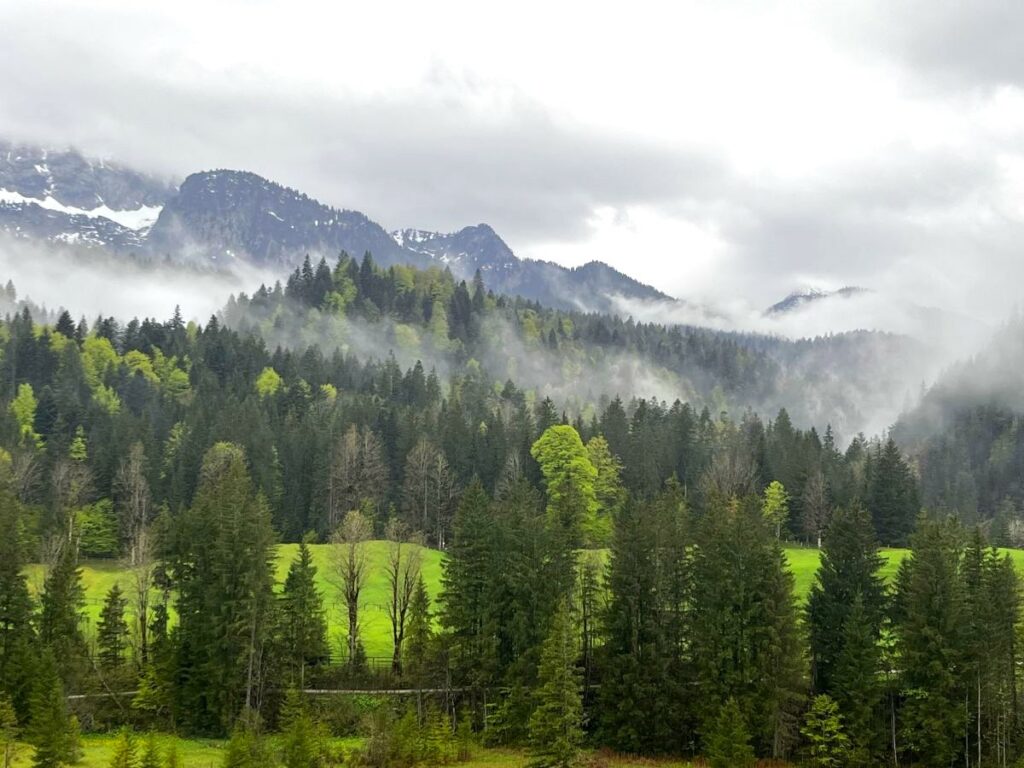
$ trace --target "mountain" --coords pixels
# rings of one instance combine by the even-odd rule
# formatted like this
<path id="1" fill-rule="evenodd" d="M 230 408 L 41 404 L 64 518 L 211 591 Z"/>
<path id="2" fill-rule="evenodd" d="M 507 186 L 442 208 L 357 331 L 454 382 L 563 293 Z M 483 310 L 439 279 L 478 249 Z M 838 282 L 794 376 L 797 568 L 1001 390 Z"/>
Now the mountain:
<path id="1" fill-rule="evenodd" d="M 837 298 L 845 299 L 870 293 L 869 289 L 853 286 L 847 286 L 834 291 L 828 291 L 814 290 L 791 293 L 784 299 L 770 306 L 764 313 L 770 316 L 788 313 L 804 307 L 809 304 Z"/>
<path id="2" fill-rule="evenodd" d="M 140 248 L 144 245 L 147 230 L 156 219 L 161 208 L 175 192 L 172 184 L 113 163 L 85 158 L 74 150 L 55 151 L 0 141 L 0 229 L 20 238 L 108 247 L 120 250 Z"/>
<path id="3" fill-rule="evenodd" d="M 341 250 L 359 257 L 369 251 L 382 266 L 447 267 L 457 278 L 470 280 L 479 269 L 493 291 L 518 295 L 557 308 L 614 312 L 616 298 L 651 301 L 672 301 L 668 296 L 597 261 L 577 268 L 519 258 L 491 227 L 482 223 L 447 234 L 407 228 L 390 232 L 361 212 L 333 207 L 250 172 L 224 169 L 189 174 L 179 187 L 115 163 L 85 158 L 73 150 L 57 151 L 0 142 L 0 230 L 18 238 L 194 264 L 249 265 L 284 276 L 308 254 L 333 260 Z"/>

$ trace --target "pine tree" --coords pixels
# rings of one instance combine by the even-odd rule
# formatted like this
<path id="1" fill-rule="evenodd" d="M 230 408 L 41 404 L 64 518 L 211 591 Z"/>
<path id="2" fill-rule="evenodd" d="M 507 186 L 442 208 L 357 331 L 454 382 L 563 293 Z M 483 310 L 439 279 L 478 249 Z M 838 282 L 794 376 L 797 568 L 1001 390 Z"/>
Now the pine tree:
<path id="1" fill-rule="evenodd" d="M 312 554 L 307 542 L 303 541 L 300 545 L 298 556 L 292 563 L 287 576 L 281 598 L 281 644 L 285 658 L 281 660 L 288 666 L 291 682 L 301 688 L 305 686 L 306 670 L 324 663 L 329 657 L 326 619 L 321 596 L 316 586 L 316 568 L 312 562 Z"/>
<path id="2" fill-rule="evenodd" d="M 566 601 L 554 616 L 549 635 L 542 648 L 539 671 L 539 687 L 536 692 L 537 706 L 529 721 L 530 746 L 537 765 L 568 767 L 577 755 L 583 738 L 580 672 L 576 665 L 577 653 L 572 618 Z"/>
<path id="3" fill-rule="evenodd" d="M 161 763 L 156 736 L 153 732 L 147 734 L 143 752 L 139 761 L 139 768 L 161 768 Z"/>
<path id="4" fill-rule="evenodd" d="M 77 663 L 84 655 L 85 643 L 80 626 L 82 608 L 84 604 L 84 591 L 81 581 L 81 571 L 77 563 L 77 554 L 73 545 L 65 541 L 56 562 L 47 574 L 41 598 L 41 612 L 39 622 L 39 636 L 43 644 L 51 649 L 61 671 L 62 680 L 69 680 Z"/>
<path id="5" fill-rule="evenodd" d="M 840 647 L 830 673 L 831 690 L 844 716 L 845 729 L 852 746 L 846 764 L 853 766 L 872 766 L 883 749 L 887 722 L 880 714 L 884 712 L 884 691 L 881 683 L 882 653 L 879 643 L 879 630 L 876 617 L 865 612 L 863 597 L 858 593 L 844 622 Z"/>
<path id="6" fill-rule="evenodd" d="M 838 704 L 827 695 L 820 695 L 814 698 L 812 705 L 805 718 L 801 733 L 807 742 L 808 748 L 809 765 L 815 768 L 833 768 L 849 765 L 850 743 L 843 729 L 843 723 Z"/>
<path id="7" fill-rule="evenodd" d="M 99 650 L 99 656 L 102 666 L 110 670 L 118 669 L 123 663 L 125 650 L 127 646 L 128 628 L 125 615 L 126 600 L 119 585 L 115 584 L 109 591 L 102 608 L 97 628 L 97 643 Z"/>
<path id="8" fill-rule="evenodd" d="M 30 702 L 30 724 L 27 732 L 28 740 L 35 748 L 33 763 L 34 768 L 55 768 L 76 762 L 78 749 L 76 725 L 73 718 L 69 717 L 64 691 L 52 650 L 46 648 L 36 668 L 35 683 Z"/>
<path id="9" fill-rule="evenodd" d="M 705 736 L 705 755 L 711 768 L 752 768 L 755 764 L 754 751 L 750 743 L 750 736 L 741 710 L 735 699 L 730 698 L 720 709 L 709 731 Z"/>
<path id="10" fill-rule="evenodd" d="M 872 462 L 866 502 L 872 517 L 878 538 L 887 545 L 896 546 L 905 545 L 919 510 L 917 485 L 909 466 L 903 458 L 893 439 L 889 438 L 883 447 L 878 448 Z"/>
<path id="11" fill-rule="evenodd" d="M 310 716 L 299 691 L 289 691 L 283 711 L 282 736 L 282 761 L 285 768 L 315 768 L 320 764 L 323 748 L 323 735 L 320 729 Z"/>
<path id="12" fill-rule="evenodd" d="M 405 658 L 404 669 L 412 678 L 422 680 L 424 676 L 433 636 L 430 599 L 423 576 L 420 574 L 410 605 L 409 616 L 408 636 L 405 644 L 404 653 Z"/>
<path id="13" fill-rule="evenodd" d="M 137 747 L 133 734 L 127 729 L 122 729 L 114 745 L 112 755 L 109 764 L 109 768 L 139 768 Z"/>

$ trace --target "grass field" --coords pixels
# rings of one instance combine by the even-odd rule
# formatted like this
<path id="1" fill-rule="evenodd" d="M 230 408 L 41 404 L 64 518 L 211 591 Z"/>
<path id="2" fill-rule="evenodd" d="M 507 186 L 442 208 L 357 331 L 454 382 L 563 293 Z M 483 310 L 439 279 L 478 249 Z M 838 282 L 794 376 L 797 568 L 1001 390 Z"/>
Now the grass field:
<path id="1" fill-rule="evenodd" d="M 219 768 L 223 763 L 225 742 L 213 740 L 194 740 L 159 734 L 156 741 L 162 754 L 173 744 L 183 768 Z M 531 762 L 528 754 L 518 750 L 477 748 L 469 762 L 453 764 L 462 768 L 524 768 Z M 75 768 L 108 768 L 117 737 L 113 735 L 94 734 L 84 736 L 82 741 L 83 759 Z M 686 761 L 642 759 L 599 753 L 593 756 L 592 764 L 612 768 L 689 768 L 695 764 Z M 26 745 L 20 748 L 12 768 L 30 768 L 32 749 Z M 360 739 L 335 739 L 332 745 L 334 751 L 340 750 L 347 753 L 360 745 Z M 139 736 L 139 743 L 141 752 L 143 737 Z"/>
<path id="2" fill-rule="evenodd" d="M 370 572 L 362 608 L 362 630 L 367 656 L 386 657 L 391 654 L 390 625 L 385 608 L 389 592 L 384 569 L 388 544 L 382 540 L 367 543 Z M 318 579 L 328 617 L 332 652 L 339 653 L 343 645 L 344 612 L 338 580 L 334 574 L 332 546 L 314 544 L 311 548 L 318 571 Z M 120 583 L 123 589 L 130 589 L 131 575 L 116 561 L 87 561 L 82 567 L 87 603 L 86 612 L 87 634 L 91 634 L 97 620 L 105 594 L 116 583 Z M 819 561 L 819 551 L 814 548 L 788 546 L 786 552 L 794 577 L 797 597 L 803 600 L 809 592 Z M 435 598 L 440 590 L 442 553 L 428 549 L 423 552 L 423 571 L 428 590 Z M 277 574 L 279 583 L 283 583 L 290 563 L 296 556 L 298 545 L 286 544 L 278 547 Z M 898 566 L 907 553 L 905 549 L 885 549 L 882 553 L 885 560 L 882 573 L 888 581 L 894 578 Z M 29 585 L 36 591 L 42 588 L 43 566 L 33 565 L 28 568 Z M 1007 550 L 1019 570 L 1024 574 L 1024 550 Z"/>

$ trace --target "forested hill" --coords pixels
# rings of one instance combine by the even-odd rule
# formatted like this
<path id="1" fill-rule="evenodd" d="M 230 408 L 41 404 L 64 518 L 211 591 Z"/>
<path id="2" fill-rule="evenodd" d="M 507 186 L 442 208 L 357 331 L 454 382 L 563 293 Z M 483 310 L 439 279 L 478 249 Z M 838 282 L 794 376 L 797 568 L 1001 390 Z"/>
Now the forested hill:
<path id="1" fill-rule="evenodd" d="M 1018 316 L 997 333 L 987 347 L 973 358 L 951 368 L 924 396 L 920 405 L 903 415 L 892 432 L 902 446 L 914 456 L 921 479 L 922 500 L 926 507 L 937 512 L 953 512 L 968 521 L 996 519 L 996 540 L 1024 545 L 1024 395 L 1024 320 Z"/>
<path id="2" fill-rule="evenodd" d="M 400 509 L 437 544 L 443 544 L 458 492 L 477 476 L 490 493 L 524 475 L 539 486 L 539 474 L 528 449 L 546 428 L 564 420 L 573 424 L 602 467 L 620 467 L 625 491 L 650 497 L 673 475 L 695 493 L 706 487 L 757 491 L 771 479 L 783 480 L 794 499 L 793 534 L 812 540 L 821 531 L 827 505 L 873 497 L 871 463 L 887 466 L 886 488 L 894 482 L 907 490 L 874 508 L 885 541 L 901 541 L 913 522 L 913 486 L 897 454 L 857 439 L 842 455 L 830 429 L 802 431 L 784 410 L 767 424 L 752 412 L 729 417 L 720 405 L 771 396 L 786 380 L 786 368 L 773 357 L 781 346 L 797 356 L 800 348 L 756 339 L 763 349 L 751 349 L 740 336 L 699 330 L 642 325 L 609 317 L 551 311 L 456 281 L 443 270 L 376 269 L 368 257 L 357 263 L 342 257 L 335 269 L 308 266 L 281 287 L 235 299 L 222 315 L 201 327 L 180 320 L 76 323 L 64 312 L 53 327 L 37 325 L 27 309 L 0 324 L 0 444 L 14 456 L 24 500 L 37 508 L 45 531 L 70 509 L 87 507 L 102 520 L 118 502 L 120 472 L 135 450 L 158 505 L 174 510 L 191 503 L 203 454 L 217 442 L 230 441 L 244 447 L 255 481 L 269 499 L 276 528 L 290 541 L 311 530 L 326 536 L 344 510 L 368 497 L 378 524 Z M 630 375 L 677 387 L 675 398 L 616 397 L 616 390 L 642 392 Z"/>
<path id="3" fill-rule="evenodd" d="M 552 398 L 559 408 L 589 420 L 596 406 L 613 397 L 652 397 L 669 403 L 678 399 L 716 414 L 726 409 L 738 417 L 747 407 L 766 414 L 786 408 L 797 425 L 831 426 L 846 442 L 860 431 L 877 432 L 888 425 L 910 392 L 916 391 L 927 348 L 910 338 L 885 333 L 859 332 L 797 341 L 694 327 L 642 323 L 612 315 L 552 309 L 531 301 L 494 294 L 479 275 L 468 283 L 439 268 L 377 267 L 370 256 L 354 259 L 344 255 L 333 265 L 305 263 L 285 284 L 232 299 L 220 318 L 231 327 L 258 332 L 271 348 L 317 345 L 328 352 L 336 347 L 364 358 L 383 358 L 391 351 L 404 369 L 418 360 L 444 377 L 476 366 L 499 383 L 509 379 L 525 390 Z"/>

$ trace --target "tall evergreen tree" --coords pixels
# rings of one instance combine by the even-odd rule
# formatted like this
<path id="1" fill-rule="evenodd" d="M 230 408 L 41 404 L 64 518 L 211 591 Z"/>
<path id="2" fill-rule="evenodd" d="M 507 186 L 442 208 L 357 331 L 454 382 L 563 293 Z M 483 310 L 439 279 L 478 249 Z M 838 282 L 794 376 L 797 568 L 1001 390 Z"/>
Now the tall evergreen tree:
<path id="1" fill-rule="evenodd" d="M 868 485 L 866 503 L 872 517 L 877 535 L 882 542 L 891 546 L 901 546 L 906 544 L 919 510 L 917 484 L 910 469 L 891 436 L 883 446 L 878 448 L 872 462 Z"/>
<path id="2" fill-rule="evenodd" d="M 176 716 L 197 732 L 224 733 L 240 712 L 259 709 L 265 685 L 268 643 L 273 625 L 273 573 L 274 535 L 266 502 L 253 486 L 241 448 L 221 442 L 209 450 L 203 460 L 202 479 L 193 506 L 181 516 L 174 538 L 172 563 L 178 596 Z"/>
<path id="3" fill-rule="evenodd" d="M 583 739 L 582 722 L 583 715 L 581 693 L 580 673 L 576 664 L 578 655 L 572 618 L 567 600 L 555 614 L 548 637 L 542 648 L 539 672 L 539 686 L 536 692 L 537 706 L 530 719 L 529 728 L 531 750 L 536 765 L 566 767 L 573 763 Z"/>
<path id="4" fill-rule="evenodd" d="M 24 721 L 28 715 L 28 701 L 31 690 L 32 644 L 34 636 L 32 625 L 32 603 L 23 569 L 22 540 L 18 504 L 10 490 L 0 488 L 0 694 L 9 697 L 20 719 Z"/>
<path id="5" fill-rule="evenodd" d="M 52 650 L 48 647 L 43 652 L 36 669 L 34 686 L 30 704 L 30 724 L 27 732 L 28 740 L 35 748 L 33 763 L 34 768 L 57 768 L 77 762 L 79 749 L 77 727 L 73 718 L 69 715 L 63 687 Z"/>
<path id="6" fill-rule="evenodd" d="M 327 623 L 321 595 L 316 586 L 317 567 L 313 564 L 311 551 L 307 542 L 300 543 L 298 555 L 291 565 L 282 591 L 280 616 L 282 661 L 289 669 L 288 673 L 291 683 L 301 688 L 305 685 L 306 671 L 326 662 L 330 658 L 327 643 Z"/>
<path id="7" fill-rule="evenodd" d="M 64 541 L 56 561 L 47 574 L 41 598 L 41 609 L 39 621 L 39 638 L 45 646 L 51 649 L 56 660 L 63 680 L 70 681 L 85 653 L 85 642 L 81 630 L 82 611 L 84 604 L 84 589 L 81 582 L 82 574 L 77 562 L 77 553 L 72 542 Z"/>
<path id="8" fill-rule="evenodd" d="M 115 584 L 109 591 L 106 597 L 97 628 L 97 642 L 101 664 L 108 669 L 117 669 L 123 664 L 125 651 L 128 643 L 128 627 L 125 618 L 126 601 L 119 585 Z"/>

